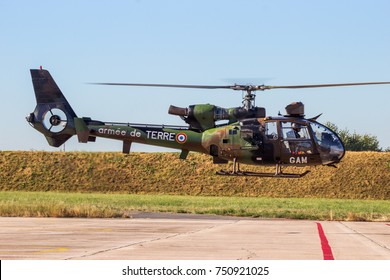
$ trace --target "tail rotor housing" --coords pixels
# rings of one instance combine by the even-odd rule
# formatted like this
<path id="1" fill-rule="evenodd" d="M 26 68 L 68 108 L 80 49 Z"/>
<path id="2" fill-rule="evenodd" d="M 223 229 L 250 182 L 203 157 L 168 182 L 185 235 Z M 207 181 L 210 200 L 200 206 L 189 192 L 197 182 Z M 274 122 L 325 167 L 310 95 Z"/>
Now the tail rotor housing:
<path id="1" fill-rule="evenodd" d="M 51 146 L 58 147 L 64 143 L 76 133 L 74 119 L 77 116 L 61 91 L 48 71 L 41 69 L 30 69 L 37 104 L 34 111 L 27 116 L 26 119 L 33 127 L 44 135 Z"/>

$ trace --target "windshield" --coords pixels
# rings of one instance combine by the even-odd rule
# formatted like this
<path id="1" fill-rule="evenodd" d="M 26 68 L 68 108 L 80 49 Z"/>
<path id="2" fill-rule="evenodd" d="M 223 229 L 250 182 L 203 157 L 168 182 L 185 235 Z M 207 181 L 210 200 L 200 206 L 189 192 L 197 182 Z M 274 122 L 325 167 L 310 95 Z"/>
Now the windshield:
<path id="1" fill-rule="evenodd" d="M 323 125 L 319 123 L 314 121 L 310 121 L 314 139 L 317 145 L 318 150 L 320 154 L 321 158 L 323 164 L 330 164 L 339 162 L 345 154 L 344 146 L 341 140 L 335 132 Z"/>

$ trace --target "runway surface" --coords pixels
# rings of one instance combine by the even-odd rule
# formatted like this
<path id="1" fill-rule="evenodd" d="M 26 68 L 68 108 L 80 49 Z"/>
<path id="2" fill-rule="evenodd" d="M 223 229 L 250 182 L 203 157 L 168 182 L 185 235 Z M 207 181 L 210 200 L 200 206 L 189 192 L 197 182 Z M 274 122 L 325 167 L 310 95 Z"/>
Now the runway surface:
<path id="1" fill-rule="evenodd" d="M 376 260 L 381 259 L 390 260 L 390 223 L 378 222 L 349 222 L 265 219 L 225 217 L 204 215 L 141 213 L 135 213 L 131 219 L 30 218 L 20 218 L 0 217 L 0 260 L 23 259 L 46 259 L 50 260 L 61 259 L 97 259 L 110 260 L 121 259 L 128 260 L 133 259 L 137 260 L 156 259 L 166 260 L 175 259 L 185 260 L 190 259 L 224 259 L 311 260 L 331 259 L 342 260 Z"/>

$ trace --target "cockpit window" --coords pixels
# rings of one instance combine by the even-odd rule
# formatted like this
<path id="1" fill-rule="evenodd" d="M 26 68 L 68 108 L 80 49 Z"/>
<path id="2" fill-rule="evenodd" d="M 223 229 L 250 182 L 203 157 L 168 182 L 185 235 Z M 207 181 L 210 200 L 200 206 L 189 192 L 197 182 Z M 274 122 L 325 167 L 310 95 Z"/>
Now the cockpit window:
<path id="1" fill-rule="evenodd" d="M 334 163 L 335 162 L 339 162 L 344 155 L 344 147 L 339 137 L 331 130 L 325 126 L 319 123 L 315 122 L 311 122 L 311 126 L 313 133 L 314 139 L 318 146 L 321 157 L 324 164 Z"/>
<path id="2" fill-rule="evenodd" d="M 278 138 L 277 122 L 273 121 L 271 122 L 267 122 L 265 125 L 265 134 L 267 138 L 268 139 L 277 140 Z"/>
<path id="3" fill-rule="evenodd" d="M 333 145 L 341 145 L 340 139 L 339 139 L 335 133 L 328 128 L 319 123 L 312 123 L 311 125 L 316 142 L 321 146 L 325 148 L 327 148 Z"/>
<path id="4" fill-rule="evenodd" d="M 307 126 L 299 124 L 300 123 L 287 122 L 283 122 L 281 123 L 282 127 L 282 133 L 283 139 L 310 139 L 310 135 L 308 132 Z"/>
<path id="5" fill-rule="evenodd" d="M 282 152 L 288 154 L 295 155 L 312 154 L 313 152 L 312 142 L 310 136 L 308 128 L 305 124 L 301 124 L 296 122 L 292 122 L 282 121 L 281 124 L 281 129 L 283 141 Z"/>

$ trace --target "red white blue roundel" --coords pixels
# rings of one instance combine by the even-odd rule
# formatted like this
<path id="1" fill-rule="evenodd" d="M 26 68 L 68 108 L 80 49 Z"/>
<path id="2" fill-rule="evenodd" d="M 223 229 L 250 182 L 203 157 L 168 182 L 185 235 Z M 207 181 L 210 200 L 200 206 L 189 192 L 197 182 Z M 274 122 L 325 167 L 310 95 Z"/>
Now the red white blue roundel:
<path id="1" fill-rule="evenodd" d="M 185 143 L 187 140 L 187 135 L 184 133 L 178 133 L 176 136 L 176 141 L 181 144 Z"/>

